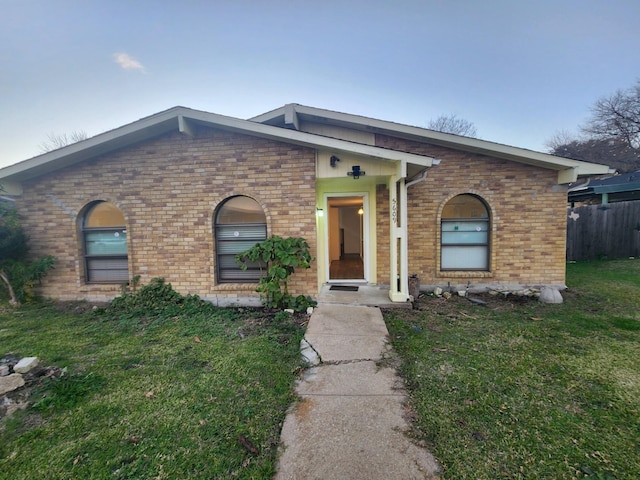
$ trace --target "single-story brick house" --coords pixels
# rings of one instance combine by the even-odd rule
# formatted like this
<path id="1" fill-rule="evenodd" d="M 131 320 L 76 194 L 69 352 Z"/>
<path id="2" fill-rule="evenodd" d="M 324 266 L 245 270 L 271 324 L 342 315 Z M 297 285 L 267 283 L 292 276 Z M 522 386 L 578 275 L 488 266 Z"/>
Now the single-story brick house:
<path id="1" fill-rule="evenodd" d="M 0 183 L 15 199 L 35 255 L 51 254 L 57 258 L 56 267 L 44 280 L 40 293 L 52 298 L 106 300 L 118 295 L 122 283 L 138 275 L 142 284 L 161 276 L 181 292 L 195 294 L 219 304 L 254 302 L 258 271 L 241 271 L 233 260 L 234 255 L 270 235 L 305 237 L 316 259 L 311 268 L 294 274 L 291 293 L 316 296 L 323 285 L 333 282 L 387 285 L 391 301 L 408 300 L 408 275 L 417 274 L 423 287 L 455 285 L 564 286 L 567 185 L 581 176 L 608 173 L 607 167 L 485 141 L 360 116 L 291 104 L 246 121 L 178 106 L 89 139 L 0 169 Z"/>

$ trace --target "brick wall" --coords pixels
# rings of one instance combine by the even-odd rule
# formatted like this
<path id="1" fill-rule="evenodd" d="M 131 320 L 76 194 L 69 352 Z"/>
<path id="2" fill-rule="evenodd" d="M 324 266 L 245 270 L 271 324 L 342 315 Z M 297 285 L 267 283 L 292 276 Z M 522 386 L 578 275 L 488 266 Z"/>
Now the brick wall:
<path id="1" fill-rule="evenodd" d="M 41 289 L 42 295 L 64 299 L 85 298 L 95 300 L 111 298 L 119 293 L 118 285 L 88 285 L 84 280 L 81 240 L 78 225 L 86 205 L 95 200 L 110 201 L 120 208 L 127 221 L 130 275 L 140 275 L 142 285 L 155 277 L 164 277 L 176 290 L 223 302 L 239 297 L 257 297 L 254 284 L 216 284 L 213 220 L 216 207 L 229 196 L 246 195 L 255 199 L 264 209 L 267 219 L 268 234 L 306 237 L 316 257 L 315 208 L 315 150 L 237 134 L 204 128 L 196 130 L 194 138 L 175 133 L 153 139 L 105 156 L 66 168 L 24 184 L 24 195 L 16 203 L 28 232 L 33 255 L 51 254 L 57 257 L 56 268 L 46 276 Z M 316 268 L 313 264 L 311 269 L 295 274 L 290 285 L 291 294 L 317 294 Z"/>
<path id="2" fill-rule="evenodd" d="M 231 195 L 249 195 L 261 203 L 267 218 L 268 234 L 305 237 L 311 245 L 313 256 L 317 256 L 315 217 L 315 150 L 238 134 L 205 128 L 196 130 L 193 138 L 175 132 L 53 173 L 24 183 L 25 194 L 16 203 L 30 237 L 33 255 L 51 254 L 57 257 L 56 267 L 45 279 L 40 293 L 54 298 L 104 300 L 120 294 L 118 285 L 88 285 L 84 280 L 81 239 L 78 226 L 84 208 L 94 200 L 111 201 L 123 211 L 127 223 L 130 275 L 140 275 L 142 285 L 155 277 L 163 277 L 182 293 L 192 293 L 224 304 L 240 297 L 257 297 L 254 284 L 216 284 L 213 218 L 216 207 Z M 565 280 L 565 188 L 556 184 L 556 172 L 485 156 L 463 153 L 440 147 L 379 135 L 375 138 L 378 146 L 429 155 L 442 161 L 430 169 L 426 180 L 409 188 L 409 272 L 420 275 L 422 285 L 507 284 L 563 284 Z M 440 217 L 443 205 L 455 195 L 469 192 L 484 199 L 491 211 L 491 272 L 440 272 Z M 380 185 L 376 191 L 377 220 L 377 282 L 389 282 L 389 221 L 388 190 Z M 290 293 L 317 294 L 317 271 L 315 263 L 311 269 L 294 274 Z"/>
<path id="3" fill-rule="evenodd" d="M 390 220 L 389 197 L 389 190 L 385 184 L 380 184 L 376 186 L 376 202 L 377 244 L 377 282 L 383 284 L 388 284 L 390 276 Z"/>
<path id="4" fill-rule="evenodd" d="M 512 284 L 527 285 L 550 284 L 563 285 L 565 281 L 566 207 L 566 188 L 557 184 L 557 172 L 480 155 L 463 153 L 444 148 L 379 135 L 376 140 L 378 146 L 429 155 L 441 161 L 440 165 L 429 168 L 427 180 L 408 188 L 409 273 L 419 273 L 421 285 L 451 285 L 482 284 Z M 440 217 L 443 205 L 452 197 L 464 193 L 472 193 L 482 198 L 489 207 L 491 217 L 490 272 L 441 272 L 439 267 L 440 249 Z"/>

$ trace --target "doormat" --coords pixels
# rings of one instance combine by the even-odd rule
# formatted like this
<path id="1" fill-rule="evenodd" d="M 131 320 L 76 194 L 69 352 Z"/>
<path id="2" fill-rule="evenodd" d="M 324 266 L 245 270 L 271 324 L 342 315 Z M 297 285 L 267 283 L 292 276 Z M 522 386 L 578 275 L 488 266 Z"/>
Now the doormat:
<path id="1" fill-rule="evenodd" d="M 358 291 L 359 287 L 358 286 L 344 285 L 332 285 L 329 290 L 342 291 L 347 291 L 354 292 Z"/>

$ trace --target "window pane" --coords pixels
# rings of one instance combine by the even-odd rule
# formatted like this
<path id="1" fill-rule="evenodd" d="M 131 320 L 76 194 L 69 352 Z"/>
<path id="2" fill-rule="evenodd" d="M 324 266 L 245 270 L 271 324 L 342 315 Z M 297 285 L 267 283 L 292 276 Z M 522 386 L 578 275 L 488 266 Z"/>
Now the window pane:
<path id="1" fill-rule="evenodd" d="M 441 269 L 451 269 L 466 270 L 471 269 L 488 270 L 488 247 L 484 246 L 442 246 L 441 255 Z"/>
<path id="2" fill-rule="evenodd" d="M 487 231 L 488 227 L 488 221 L 443 221 L 442 226 L 443 232 L 476 232 Z"/>
<path id="3" fill-rule="evenodd" d="M 472 195 L 465 194 L 463 195 L 459 195 L 451 199 L 445 206 L 443 210 L 442 217 L 443 219 L 454 218 L 488 218 L 488 212 L 483 202 L 478 198 Z"/>
<path id="4" fill-rule="evenodd" d="M 486 231 L 482 232 L 467 232 L 462 231 L 458 232 L 442 232 L 442 245 L 461 244 L 487 244 L 488 235 Z"/>
<path id="5" fill-rule="evenodd" d="M 125 223 L 125 219 L 121 211 L 113 204 L 106 202 L 97 202 L 86 213 L 83 220 L 83 230 L 85 257 L 86 282 L 115 283 L 122 283 L 129 279 L 127 252 L 127 239 Z"/>
<path id="6" fill-rule="evenodd" d="M 490 229 L 489 212 L 483 201 L 479 198 L 470 194 L 463 194 L 453 198 L 443 207 L 441 229 L 441 270 L 489 270 L 489 246 L 490 240 L 489 233 Z"/>
<path id="7" fill-rule="evenodd" d="M 241 253 L 253 247 L 258 242 L 254 240 L 248 241 L 221 241 L 217 242 L 217 250 L 218 254 L 236 254 Z"/>
<path id="8" fill-rule="evenodd" d="M 238 265 L 235 262 L 235 255 L 219 255 L 218 262 L 220 280 L 231 281 L 258 281 L 263 272 L 260 269 L 260 265 L 256 263 L 248 262 L 246 270 L 239 269 Z"/>
<path id="9" fill-rule="evenodd" d="M 125 220 L 121 211 L 113 204 L 106 202 L 101 202 L 92 207 L 91 210 L 86 214 L 84 225 L 89 228 L 96 227 L 125 227 Z"/>
<path id="10" fill-rule="evenodd" d="M 129 279 L 127 258 L 89 258 L 87 261 L 87 280 L 90 282 L 98 282 L 119 283 L 127 281 Z"/>
<path id="11" fill-rule="evenodd" d="M 85 235 L 86 255 L 127 255 L 127 235 L 124 230 L 109 230 L 111 231 L 85 232 L 84 237 Z"/>
<path id="12" fill-rule="evenodd" d="M 101 231 L 85 232 L 86 255 L 126 255 L 127 251 L 126 232 L 123 230 L 113 230 L 109 231 Z"/>
<path id="13" fill-rule="evenodd" d="M 247 270 L 242 270 L 239 265 L 235 263 L 235 255 L 251 248 L 258 243 L 266 239 L 267 232 L 266 223 L 266 217 L 260 205 L 254 200 L 248 197 L 239 196 L 231 198 L 222 204 L 216 215 L 215 232 L 218 282 L 256 282 L 261 278 L 261 272 L 257 264 L 248 264 Z"/>
<path id="14" fill-rule="evenodd" d="M 219 282 L 241 282 L 254 283 L 258 282 L 261 277 L 262 272 L 259 270 L 250 270 L 230 269 L 226 270 L 224 269 L 220 269 L 219 274 Z"/>
<path id="15" fill-rule="evenodd" d="M 219 259 L 221 268 L 227 268 L 225 269 L 234 268 L 238 268 L 238 264 L 235 261 L 235 254 L 231 255 L 220 255 Z M 260 263 L 256 262 L 246 262 L 248 269 L 260 269 Z M 265 268 L 265 264 L 262 264 L 262 267 Z"/>
<path id="16" fill-rule="evenodd" d="M 463 222 L 459 221 L 442 221 L 442 244 L 488 244 L 488 221 L 483 221 L 476 222 L 470 221 Z"/>
<path id="17" fill-rule="evenodd" d="M 220 209 L 217 215 L 216 224 L 228 224 L 251 223 L 266 223 L 266 217 L 260 205 L 254 200 L 248 197 L 238 196 L 230 199 L 225 202 Z"/>
<path id="18" fill-rule="evenodd" d="M 250 239 L 263 240 L 266 236 L 266 224 L 253 225 L 249 224 L 247 225 L 224 225 L 216 227 L 216 237 L 220 240 Z"/>

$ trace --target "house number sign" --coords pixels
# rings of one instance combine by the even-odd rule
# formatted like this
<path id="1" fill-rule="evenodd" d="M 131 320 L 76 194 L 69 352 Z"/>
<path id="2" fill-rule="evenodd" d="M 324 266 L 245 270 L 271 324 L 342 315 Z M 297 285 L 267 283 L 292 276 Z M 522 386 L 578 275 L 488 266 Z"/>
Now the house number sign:
<path id="1" fill-rule="evenodd" d="M 398 199 L 394 198 L 392 200 L 392 220 L 395 226 L 396 224 L 397 226 L 397 200 Z"/>

